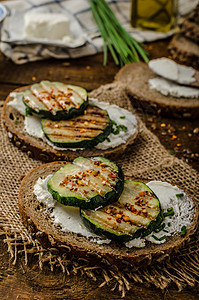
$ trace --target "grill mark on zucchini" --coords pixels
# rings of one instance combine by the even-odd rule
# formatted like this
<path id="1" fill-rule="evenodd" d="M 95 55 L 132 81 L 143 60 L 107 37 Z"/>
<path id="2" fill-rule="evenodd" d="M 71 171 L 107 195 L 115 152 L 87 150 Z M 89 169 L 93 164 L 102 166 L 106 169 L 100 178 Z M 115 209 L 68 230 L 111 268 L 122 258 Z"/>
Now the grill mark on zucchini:
<path id="1" fill-rule="evenodd" d="M 57 103 L 58 106 L 60 106 L 60 108 L 64 110 L 68 110 L 69 108 L 70 107 L 65 107 L 66 102 L 68 102 L 74 106 L 76 108 L 78 108 L 76 102 L 72 102 L 74 101 L 71 98 L 72 94 L 71 92 L 75 91 L 71 88 L 67 88 L 67 92 L 64 90 L 62 90 L 56 86 L 58 84 L 54 83 L 51 83 L 51 87 L 47 86 L 49 85 L 49 82 L 47 81 L 43 81 L 42 80 L 41 85 L 49 96 L 53 99 L 55 103 Z M 67 99 L 62 99 L 62 97 L 66 98 Z M 50 92 L 49 90 L 50 88 Z M 60 98 L 61 96 L 61 100 Z M 63 102 L 65 103 L 62 103 Z"/>
<path id="2" fill-rule="evenodd" d="M 132 239 L 148 235 L 156 228 L 159 226 L 162 220 L 162 215 L 159 200 L 151 190 L 145 184 L 133 181 L 125 181 L 124 185 L 124 189 L 118 201 L 111 204 L 95 211 L 87 210 L 81 210 L 81 216 L 86 226 L 96 233 L 121 242 L 126 242 Z M 147 209 L 145 204 L 148 200 L 149 208 Z M 137 201 L 139 205 L 134 205 Z M 146 201 L 139 201 L 144 199 Z M 131 196 L 133 198 L 130 200 Z M 139 191 L 138 186 L 140 189 Z"/>
<path id="3" fill-rule="evenodd" d="M 117 166 L 105 158 L 97 157 L 98 160 L 94 158 L 86 158 L 80 157 L 72 162 L 74 163 L 68 163 L 54 174 L 47 183 L 48 189 L 55 199 L 65 205 L 76 206 L 83 208 L 95 209 L 97 207 L 106 205 L 118 199 L 123 189 L 123 173 L 120 167 Z M 105 176 L 99 176 L 102 171 L 103 167 L 95 168 L 98 161 L 101 162 L 104 161 L 111 166 L 107 170 L 107 177 L 109 180 L 103 184 L 103 180 Z M 108 178 L 108 174 L 111 173 L 115 177 Z"/>
<path id="4" fill-rule="evenodd" d="M 55 121 L 44 119 L 41 122 L 44 133 L 47 138 L 55 145 L 59 147 L 70 148 L 90 148 L 105 140 L 111 132 L 112 128 L 112 124 L 106 111 L 104 111 L 97 107 L 89 105 L 85 115 L 68 120 Z M 93 116 L 93 111 L 99 112 L 100 116 L 97 117 Z"/>
<path id="5" fill-rule="evenodd" d="M 82 88 L 75 86 L 71 86 L 60 83 L 45 81 L 41 81 L 41 83 L 32 85 L 29 90 L 30 92 L 36 100 L 36 105 L 33 98 L 31 102 L 26 95 L 26 91 L 24 94 L 24 102 L 27 107 L 27 112 L 30 114 L 35 114 L 42 118 L 48 118 L 52 120 L 56 120 L 67 119 L 84 113 L 84 111 L 88 105 L 88 99 L 86 90 Z"/>

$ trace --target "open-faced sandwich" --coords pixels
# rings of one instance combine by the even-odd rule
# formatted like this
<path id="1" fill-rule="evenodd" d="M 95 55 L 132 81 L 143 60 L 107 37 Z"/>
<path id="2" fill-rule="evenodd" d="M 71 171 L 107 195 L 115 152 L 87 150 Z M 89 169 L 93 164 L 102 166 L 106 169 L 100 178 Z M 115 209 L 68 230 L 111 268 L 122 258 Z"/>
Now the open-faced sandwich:
<path id="1" fill-rule="evenodd" d="M 130 96 L 133 106 L 142 110 L 153 113 L 160 114 L 168 117 L 185 118 L 199 118 L 199 72 L 191 67 L 180 65 L 165 57 L 152 60 L 147 63 L 138 63 L 128 64 L 119 71 L 116 76 L 116 80 L 122 82 L 125 86 L 128 95 Z"/>
<path id="2" fill-rule="evenodd" d="M 22 220 L 25 225 L 45 247 L 57 247 L 62 251 L 66 250 L 69 256 L 85 257 L 99 262 L 103 259 L 116 264 L 129 263 L 133 266 L 139 266 L 163 259 L 184 244 L 184 243 L 195 230 L 198 217 L 196 203 L 181 189 L 166 182 L 154 181 L 146 183 L 124 177 L 122 170 L 118 165 L 103 157 L 93 157 L 89 158 L 79 157 L 70 163 L 62 162 L 52 162 L 39 167 L 31 171 L 22 181 L 19 194 L 19 209 Z"/>
<path id="3" fill-rule="evenodd" d="M 126 149 L 128 145 L 133 143 L 138 133 L 138 129 L 136 117 L 130 112 L 115 105 L 111 105 L 105 102 L 100 102 L 96 99 L 88 99 L 87 91 L 80 87 L 56 82 L 42 81 L 42 82 L 18 89 L 11 93 L 7 98 L 4 105 L 3 114 L 4 123 L 8 131 L 9 136 L 16 146 L 27 152 L 29 156 L 35 157 L 44 161 L 63 160 L 65 159 L 70 160 L 79 156 L 117 155 Z"/>

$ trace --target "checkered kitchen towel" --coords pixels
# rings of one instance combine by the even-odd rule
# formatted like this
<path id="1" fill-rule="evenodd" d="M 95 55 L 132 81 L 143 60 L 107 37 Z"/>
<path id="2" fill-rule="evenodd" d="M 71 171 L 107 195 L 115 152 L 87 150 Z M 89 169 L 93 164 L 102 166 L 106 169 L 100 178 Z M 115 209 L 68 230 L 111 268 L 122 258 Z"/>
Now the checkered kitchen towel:
<path id="1" fill-rule="evenodd" d="M 19 0 L 15 1 L 2 2 L 8 12 L 7 17 L 3 24 L 1 34 L 1 41 L 8 41 L 13 34 L 18 35 L 21 28 L 24 14 L 28 12 L 45 12 L 69 14 L 81 28 L 82 36 L 85 40 L 85 42 L 81 47 L 71 48 L 50 44 L 51 45 L 37 44 L 31 44 L 18 45 L 13 42 L 11 43 L 1 42 L 0 47 L 2 52 L 14 62 L 18 64 L 22 64 L 30 61 L 34 61 L 48 58 L 50 57 L 62 59 L 70 58 L 74 58 L 96 54 L 103 51 L 103 42 L 91 13 L 89 0 Z M 109 4 L 119 21 L 128 32 L 140 42 L 152 41 L 168 37 L 170 35 L 174 32 L 164 33 L 147 32 L 132 28 L 129 23 L 130 11 L 130 0 L 118 0 L 114 1 L 108 0 Z M 199 0 L 179 0 L 179 11 L 181 16 L 184 15 L 193 9 L 197 4 Z"/>

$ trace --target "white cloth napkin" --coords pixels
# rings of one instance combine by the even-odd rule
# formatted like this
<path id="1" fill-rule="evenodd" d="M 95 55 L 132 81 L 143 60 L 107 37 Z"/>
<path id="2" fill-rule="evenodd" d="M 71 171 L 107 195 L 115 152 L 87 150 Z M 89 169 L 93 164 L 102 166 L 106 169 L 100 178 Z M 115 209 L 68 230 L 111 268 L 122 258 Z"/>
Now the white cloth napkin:
<path id="1" fill-rule="evenodd" d="M 61 59 L 82 57 L 95 54 L 103 51 L 103 42 L 91 13 L 89 0 L 27 0 L 20 0 L 16 1 L 2 2 L 8 12 L 7 17 L 2 26 L 1 39 L 3 41 L 7 41 L 12 35 L 12 38 L 17 38 L 19 29 L 22 25 L 23 15 L 28 12 L 43 12 L 44 10 L 52 13 L 65 13 L 70 15 L 80 24 L 82 31 L 82 35 L 86 41 L 83 46 L 75 48 L 61 47 L 56 45 L 32 44 L 18 45 L 15 43 L 11 43 L 1 42 L 0 47 L 2 52 L 16 64 L 21 64 L 38 60 L 46 59 L 51 57 Z M 140 42 L 147 42 L 165 38 L 174 33 L 174 31 L 167 33 L 161 33 L 142 31 L 131 27 L 129 22 L 130 14 L 130 0 L 121 0 L 113 1 L 107 0 L 109 4 L 119 21 L 128 32 Z M 194 9 L 198 2 L 198 0 L 179 0 L 179 13 L 181 17 L 190 11 Z"/>

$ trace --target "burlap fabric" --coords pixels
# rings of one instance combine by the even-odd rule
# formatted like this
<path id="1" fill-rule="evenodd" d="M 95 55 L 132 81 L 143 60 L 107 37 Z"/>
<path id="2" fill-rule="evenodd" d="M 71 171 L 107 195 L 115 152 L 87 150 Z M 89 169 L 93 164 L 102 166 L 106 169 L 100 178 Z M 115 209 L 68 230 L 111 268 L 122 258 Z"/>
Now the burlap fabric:
<path id="1" fill-rule="evenodd" d="M 0 147 L 1 158 L 0 175 L 1 188 L 0 199 L 0 207 L 1 211 L 0 220 L 0 229 L 14 264 L 19 259 L 25 260 L 25 264 L 28 264 L 31 255 L 38 257 L 37 262 L 40 269 L 47 265 L 53 272 L 54 266 L 60 267 L 64 274 L 71 274 L 80 272 L 94 279 L 97 274 L 101 287 L 106 284 L 110 284 L 110 288 L 118 287 L 124 297 L 125 290 L 128 290 L 133 282 L 137 282 L 145 284 L 150 284 L 162 289 L 166 288 L 169 284 L 174 283 L 181 289 L 187 285 L 194 286 L 198 281 L 199 260 L 198 255 L 199 250 L 198 237 L 198 233 L 191 237 L 189 243 L 181 248 L 180 252 L 174 253 L 172 257 L 164 262 L 158 263 L 154 266 L 145 267 L 136 271 L 126 270 L 123 272 L 119 271 L 114 265 L 105 269 L 94 266 L 88 268 L 89 262 L 70 261 L 52 249 L 43 249 L 39 243 L 29 233 L 21 222 L 18 207 L 18 192 L 21 180 L 30 170 L 42 164 L 42 162 L 29 158 L 27 154 L 21 151 L 10 143 L 7 133 L 1 123 L 0 133 L 2 140 Z M 197 172 L 184 162 L 170 155 L 167 151 L 160 143 L 157 137 L 148 130 L 140 119 L 139 122 L 139 134 L 135 144 L 116 160 L 123 168 L 125 175 L 148 180 L 161 180 L 176 184 L 183 189 L 186 185 L 186 189 L 198 202 L 199 198 L 199 189 Z M 99 88 L 90 93 L 90 97 L 95 97 L 102 101 L 107 101 L 113 104 L 116 104 L 132 111 L 132 107 L 130 102 L 121 83 L 116 82 Z M 2 108 L 3 102 L 0 103 Z"/>

